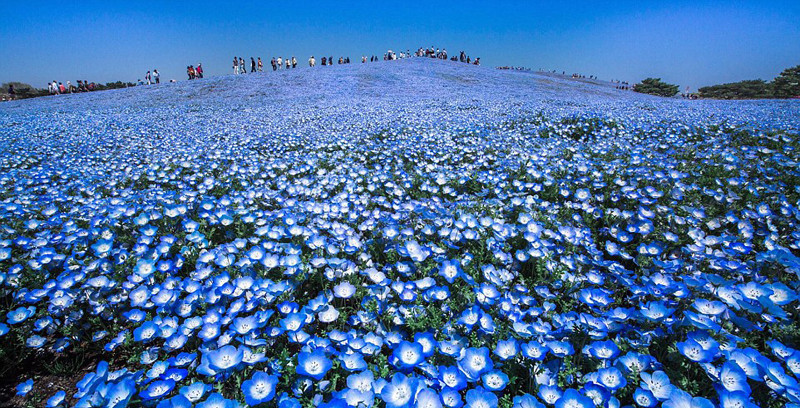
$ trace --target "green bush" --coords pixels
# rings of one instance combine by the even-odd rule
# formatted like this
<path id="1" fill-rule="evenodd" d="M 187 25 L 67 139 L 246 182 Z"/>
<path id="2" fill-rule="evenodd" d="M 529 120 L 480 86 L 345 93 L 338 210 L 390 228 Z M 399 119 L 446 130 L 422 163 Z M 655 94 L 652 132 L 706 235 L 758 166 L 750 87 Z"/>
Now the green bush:
<path id="1" fill-rule="evenodd" d="M 632 89 L 636 92 L 665 97 L 671 97 L 677 94 L 679 89 L 678 85 L 669 84 L 663 81 L 659 78 L 648 78 L 633 86 L 635 87 Z"/>
<path id="2" fill-rule="evenodd" d="M 701 97 L 705 98 L 722 99 L 761 99 L 773 97 L 772 88 L 771 84 L 761 80 L 746 80 L 740 82 L 701 87 L 698 91 Z"/>

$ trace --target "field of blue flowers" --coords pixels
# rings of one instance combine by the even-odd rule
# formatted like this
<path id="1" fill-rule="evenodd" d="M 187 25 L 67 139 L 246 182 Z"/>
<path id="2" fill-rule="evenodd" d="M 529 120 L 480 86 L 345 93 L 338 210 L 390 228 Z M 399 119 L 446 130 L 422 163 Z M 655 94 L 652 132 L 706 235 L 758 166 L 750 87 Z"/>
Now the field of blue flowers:
<path id="1" fill-rule="evenodd" d="M 15 406 L 366 408 L 796 407 L 800 406 L 800 168 L 800 101 L 721 102 L 662 99 L 551 77 L 426 60 L 402 61 L 250 75 L 4 103 L 0 107 L 0 378 L 6 389 L 0 397 Z"/>

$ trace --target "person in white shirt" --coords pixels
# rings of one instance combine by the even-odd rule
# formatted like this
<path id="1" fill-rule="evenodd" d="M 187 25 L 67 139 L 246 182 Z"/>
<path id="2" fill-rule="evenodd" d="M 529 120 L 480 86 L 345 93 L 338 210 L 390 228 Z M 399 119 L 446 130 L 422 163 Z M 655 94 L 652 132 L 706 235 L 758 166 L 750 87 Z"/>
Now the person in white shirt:
<path id="1" fill-rule="evenodd" d="M 156 69 L 154 69 L 153 72 L 152 76 L 155 83 L 158 84 L 160 83 L 160 75 Z"/>
<path id="2" fill-rule="evenodd" d="M 277 65 L 278 69 L 282 69 L 283 67 L 283 61 L 282 57 L 278 57 L 277 61 Z"/>
<path id="3" fill-rule="evenodd" d="M 309 67 L 314 67 L 316 62 L 316 61 L 314 57 L 315 56 L 311 56 L 308 61 L 309 65 Z"/>

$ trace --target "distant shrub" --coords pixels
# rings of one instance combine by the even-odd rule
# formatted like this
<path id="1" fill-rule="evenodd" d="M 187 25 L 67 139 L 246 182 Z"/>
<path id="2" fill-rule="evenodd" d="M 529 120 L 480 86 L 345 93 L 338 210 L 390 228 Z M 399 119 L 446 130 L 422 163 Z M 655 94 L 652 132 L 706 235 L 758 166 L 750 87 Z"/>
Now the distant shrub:
<path id="1" fill-rule="evenodd" d="M 775 97 L 780 98 L 785 98 L 800 97 L 800 65 L 794 67 L 785 69 L 780 75 L 773 80 L 772 85 L 772 90 Z"/>
<path id="2" fill-rule="evenodd" d="M 702 87 L 698 91 L 701 97 L 705 98 L 724 99 L 761 99 L 773 97 L 772 88 L 771 84 L 761 80 L 745 80 L 745 81 Z"/>
<path id="3" fill-rule="evenodd" d="M 633 86 L 635 87 L 632 89 L 636 92 L 659 96 L 666 97 L 671 97 L 677 94 L 680 86 L 664 82 L 659 78 L 648 78 Z"/>

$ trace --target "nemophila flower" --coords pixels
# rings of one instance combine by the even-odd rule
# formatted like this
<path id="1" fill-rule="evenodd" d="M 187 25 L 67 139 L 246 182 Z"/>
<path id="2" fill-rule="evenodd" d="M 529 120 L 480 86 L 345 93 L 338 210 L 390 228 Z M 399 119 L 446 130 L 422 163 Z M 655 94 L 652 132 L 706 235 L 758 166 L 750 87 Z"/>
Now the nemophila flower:
<path id="1" fill-rule="evenodd" d="M 505 388 L 509 381 L 509 377 L 501 371 L 497 370 L 493 370 L 482 375 L 481 377 L 481 381 L 484 387 L 490 391 L 501 391 Z"/>
<path id="2" fill-rule="evenodd" d="M 234 400 L 225 398 L 219 393 L 213 393 L 204 401 L 195 405 L 195 408 L 239 408 L 241 405 Z"/>
<path id="3" fill-rule="evenodd" d="M 59 390 L 52 396 L 46 401 L 46 408 L 54 408 L 62 406 L 64 404 L 66 397 L 66 392 L 62 390 Z"/>
<path id="4" fill-rule="evenodd" d="M 225 371 L 234 368 L 242 362 L 243 356 L 243 350 L 230 345 L 226 345 L 218 349 L 206 352 L 203 353 L 203 357 L 207 359 L 209 367 L 213 370 L 218 371 Z"/>
<path id="5" fill-rule="evenodd" d="M 637 387 L 634 392 L 633 399 L 635 403 L 639 406 L 646 408 L 650 408 L 654 407 L 658 404 L 659 400 L 648 390 L 643 389 Z"/>
<path id="6" fill-rule="evenodd" d="M 470 408 L 498 408 L 498 398 L 494 393 L 487 391 L 482 387 L 478 387 L 473 389 L 468 390 L 466 394 L 466 402 L 465 407 Z"/>
<path id="7" fill-rule="evenodd" d="M 245 397 L 245 402 L 251 406 L 271 401 L 275 396 L 275 387 L 278 382 L 278 376 L 270 375 L 264 372 L 258 371 L 252 375 L 250 379 L 243 382 L 241 386 L 242 391 Z"/>
<path id="8" fill-rule="evenodd" d="M 193 403 L 200 401 L 206 393 L 210 391 L 212 388 L 211 386 L 202 382 L 197 381 L 189 385 L 181 387 L 179 393 L 185 397 Z"/>
<path id="9" fill-rule="evenodd" d="M 669 398 L 672 391 L 673 387 L 667 374 L 662 371 L 657 371 L 651 374 L 642 372 L 640 375 L 642 382 L 640 386 L 644 389 L 651 392 L 658 400 L 663 401 Z"/>
<path id="10" fill-rule="evenodd" d="M 421 246 L 417 241 L 413 240 L 405 243 L 404 250 L 405 254 L 410 258 L 416 262 L 422 262 L 430 255 L 430 251 L 428 248 Z"/>
<path id="11" fill-rule="evenodd" d="M 403 371 L 409 371 L 416 367 L 424 361 L 424 357 L 421 343 L 403 341 L 395 347 L 390 361 L 394 366 Z"/>
<path id="12" fill-rule="evenodd" d="M 341 362 L 344 369 L 351 372 L 364 370 L 367 368 L 367 364 L 362 353 L 358 352 L 354 352 L 349 354 L 340 354 L 339 359 Z"/>
<path id="13" fill-rule="evenodd" d="M 18 324 L 26 320 L 32 316 L 36 313 L 36 308 L 33 306 L 23 307 L 21 306 L 16 309 L 11 311 L 6 314 L 7 322 L 10 325 Z"/>
<path id="14" fill-rule="evenodd" d="M 673 388 L 668 400 L 662 404 L 662 408 L 714 408 L 714 404 L 710 401 L 704 398 L 698 397 L 693 397 L 689 394 L 677 388 Z"/>
<path id="15" fill-rule="evenodd" d="M 416 396 L 416 402 L 414 406 L 416 408 L 442 408 L 443 406 L 442 402 L 438 393 L 430 388 L 426 388 L 419 391 Z"/>
<path id="16" fill-rule="evenodd" d="M 137 275 L 143 278 L 147 278 L 153 274 L 156 270 L 155 261 L 143 259 L 140 259 L 134 267 L 133 271 Z"/>
<path id="17" fill-rule="evenodd" d="M 719 404 L 721 408 L 756 408 L 757 406 L 753 403 L 750 400 L 749 394 L 742 391 L 729 391 L 725 390 L 719 393 Z"/>
<path id="18" fill-rule="evenodd" d="M 401 373 L 396 373 L 392 378 L 390 382 L 383 387 L 380 392 L 381 398 L 385 403 L 388 408 L 407 408 L 412 406 L 419 387 L 419 380 L 413 377 L 407 377 Z"/>
<path id="19" fill-rule="evenodd" d="M 459 278 L 463 273 L 459 260 L 444 260 L 440 265 L 438 269 L 438 274 L 444 278 L 448 283 L 453 284 L 457 278 Z"/>
<path id="20" fill-rule="evenodd" d="M 128 378 L 117 382 L 107 388 L 104 398 L 107 407 L 112 408 L 121 408 L 126 406 L 135 393 L 136 389 L 136 385 L 134 379 Z"/>
<path id="21" fill-rule="evenodd" d="M 281 328 L 287 331 L 295 332 L 301 329 L 306 323 L 307 315 L 304 313 L 289 313 L 285 318 L 280 321 Z"/>
<path id="22" fill-rule="evenodd" d="M 536 341 L 532 341 L 521 345 L 521 349 L 522 355 L 526 358 L 536 361 L 542 361 L 546 356 L 548 351 L 550 350 L 549 347 Z"/>
<path id="23" fill-rule="evenodd" d="M 338 284 L 333 288 L 334 294 L 337 298 L 341 298 L 348 299 L 354 295 L 356 290 L 355 286 L 350 283 L 345 281 Z"/>
<path id="24" fill-rule="evenodd" d="M 715 349 L 708 350 L 704 349 L 702 345 L 693 339 L 687 339 L 686 341 L 677 343 L 676 346 L 681 353 L 692 361 L 700 363 L 707 363 L 712 361 L 715 357 Z"/>
<path id="25" fill-rule="evenodd" d="M 296 368 L 297 374 L 309 377 L 315 380 L 321 380 L 332 366 L 332 362 L 328 359 L 323 351 L 319 350 L 316 350 L 312 352 L 301 352 L 298 356 L 298 364 Z"/>
<path id="26" fill-rule="evenodd" d="M 192 408 L 193 406 L 192 402 L 182 395 L 179 394 L 171 398 L 164 400 L 160 401 L 156 406 L 156 408 Z"/>
<path id="27" fill-rule="evenodd" d="M 444 386 L 453 390 L 459 391 L 467 387 L 467 378 L 457 366 L 447 366 L 445 367 L 440 367 L 438 377 L 439 380 Z"/>
<path id="28" fill-rule="evenodd" d="M 518 345 L 515 339 L 512 338 L 508 340 L 502 340 L 498 341 L 497 345 L 494 350 L 493 353 L 497 356 L 503 361 L 507 360 L 516 356 L 519 351 Z"/>
<path id="29" fill-rule="evenodd" d="M 151 382 L 146 388 L 139 393 L 139 397 L 144 401 L 158 399 L 162 398 L 172 391 L 176 384 L 174 380 L 169 379 L 167 380 L 159 380 Z"/>
<path id="30" fill-rule="evenodd" d="M 160 335 L 161 329 L 158 324 L 157 324 L 152 321 L 147 321 L 140 326 L 133 330 L 134 340 L 138 342 L 142 342 L 146 343 L 152 341 Z"/>
<path id="31" fill-rule="evenodd" d="M 607 341 L 597 341 L 590 344 L 584 347 L 583 352 L 595 358 L 603 360 L 611 359 L 615 358 L 619 355 L 620 351 L 619 347 L 617 346 L 615 342 L 609 340 Z"/>
<path id="32" fill-rule="evenodd" d="M 489 348 L 484 347 L 479 348 L 469 348 L 465 350 L 458 362 L 458 367 L 465 375 L 470 382 L 474 382 L 481 378 L 479 377 L 493 368 L 493 361 L 491 360 Z"/>
<path id="33" fill-rule="evenodd" d="M 464 404 L 464 402 L 459 391 L 452 389 L 448 388 L 444 388 L 440 393 L 440 397 L 442 401 L 443 406 L 449 408 L 461 408 Z"/>
<path id="34" fill-rule="evenodd" d="M 16 395 L 20 396 L 24 396 L 26 395 L 32 390 L 34 383 L 33 379 L 29 379 L 21 383 L 16 386 Z"/>
<path id="35" fill-rule="evenodd" d="M 640 312 L 642 316 L 651 321 L 660 322 L 669 317 L 673 314 L 675 310 L 667 307 L 664 302 L 658 301 L 654 301 L 648 303 L 640 308 Z"/>
<path id="36" fill-rule="evenodd" d="M 742 391 L 749 395 L 751 391 L 751 389 L 747 381 L 747 375 L 736 363 L 728 361 L 729 362 L 724 363 L 719 373 L 719 382 L 726 390 L 731 392 L 736 391 Z"/>
<path id="37" fill-rule="evenodd" d="M 572 345 L 567 341 L 547 341 L 546 345 L 552 354 L 556 356 L 562 358 L 575 353 L 574 349 Z"/>
<path id="38" fill-rule="evenodd" d="M 577 391 L 573 389 L 567 389 L 555 403 L 555 408 L 593 408 L 595 405 L 591 399 L 581 394 Z"/>
<path id="39" fill-rule="evenodd" d="M 612 391 L 615 391 L 626 386 L 627 382 L 625 377 L 617 368 L 613 367 L 609 367 L 598 370 L 597 375 L 598 382 L 606 388 Z"/>

